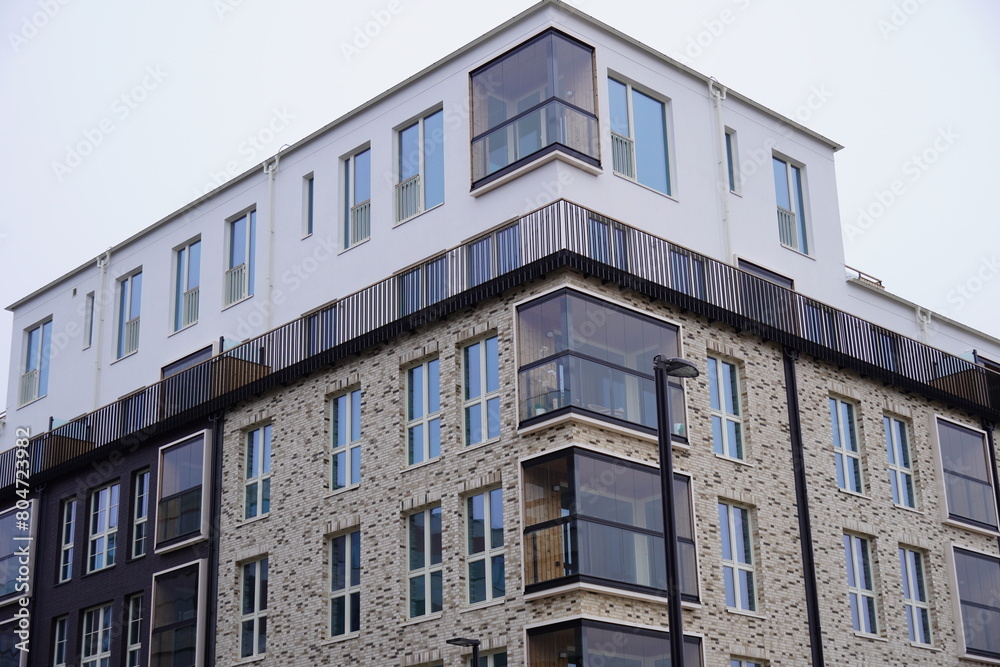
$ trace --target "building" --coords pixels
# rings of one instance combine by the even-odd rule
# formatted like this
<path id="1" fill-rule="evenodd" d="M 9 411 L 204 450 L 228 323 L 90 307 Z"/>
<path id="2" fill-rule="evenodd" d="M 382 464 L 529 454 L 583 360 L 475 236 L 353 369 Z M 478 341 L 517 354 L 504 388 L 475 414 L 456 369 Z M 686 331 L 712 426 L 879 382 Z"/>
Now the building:
<path id="1" fill-rule="evenodd" d="M 895 298 L 861 274 L 845 278 L 833 166 L 836 144 L 558 2 L 546 1 L 16 304 L 9 416 L 12 449 L 0 461 L 2 479 L 0 659 L 10 665 L 466 664 L 470 652 L 445 640 L 465 636 L 480 640 L 485 665 L 666 665 L 668 629 L 652 362 L 656 354 L 692 359 L 701 376 L 670 384 L 686 659 L 689 665 L 1000 664 L 1000 555 L 995 423 L 1000 413 L 1000 341 Z M 17 587 L 23 556 L 30 590 Z M 29 635 L 32 652 L 15 649 Z"/>

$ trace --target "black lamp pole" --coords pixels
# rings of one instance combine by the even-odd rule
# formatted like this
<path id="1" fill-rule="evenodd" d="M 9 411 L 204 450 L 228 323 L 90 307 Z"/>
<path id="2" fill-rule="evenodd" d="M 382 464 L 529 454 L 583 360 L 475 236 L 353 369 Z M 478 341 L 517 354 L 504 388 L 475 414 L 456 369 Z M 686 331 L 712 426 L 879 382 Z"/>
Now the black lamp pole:
<path id="1" fill-rule="evenodd" d="M 672 450 L 672 427 L 670 413 L 670 392 L 668 377 L 696 377 L 699 371 L 691 362 L 677 358 L 665 359 L 658 354 L 654 359 L 660 474 L 665 548 L 666 580 L 671 663 L 672 667 L 684 667 L 684 651 L 679 558 L 677 547 L 677 534 L 674 492 L 674 472 Z"/>
<path id="2" fill-rule="evenodd" d="M 463 647 L 472 647 L 472 667 L 479 667 L 479 656 L 480 640 L 464 638 L 459 637 L 446 640 L 447 644 Z"/>

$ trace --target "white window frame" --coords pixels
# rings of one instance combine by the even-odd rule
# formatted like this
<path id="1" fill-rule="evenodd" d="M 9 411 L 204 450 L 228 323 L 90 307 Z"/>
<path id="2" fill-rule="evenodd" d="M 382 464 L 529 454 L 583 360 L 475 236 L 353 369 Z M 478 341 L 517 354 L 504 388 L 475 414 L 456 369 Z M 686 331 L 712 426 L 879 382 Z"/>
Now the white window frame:
<path id="1" fill-rule="evenodd" d="M 138 473 L 134 476 L 133 499 L 133 525 L 131 551 L 131 555 L 133 559 L 145 556 L 148 550 L 147 542 L 149 537 L 148 528 L 151 471 L 147 469 Z"/>
<path id="2" fill-rule="evenodd" d="M 736 130 L 726 127 L 724 130 L 724 151 L 726 155 L 727 165 L 727 184 L 730 192 L 737 195 L 741 195 L 741 178 L 738 143 Z"/>
<path id="3" fill-rule="evenodd" d="M 199 318 L 200 310 L 201 240 L 200 236 L 174 249 L 174 266 L 172 290 L 173 295 L 171 317 L 172 332 L 180 331 L 197 323 Z M 191 248 L 198 243 L 199 248 L 198 284 L 191 287 Z M 189 309 L 193 311 L 194 318 L 190 321 L 186 321 L 187 310 L 185 301 L 187 297 L 194 301 L 194 305 Z M 178 321 L 178 309 L 180 309 L 180 320 Z"/>
<path id="4" fill-rule="evenodd" d="M 363 562 L 353 563 L 355 542 L 360 554 L 361 542 L 361 529 L 355 528 L 347 532 L 332 536 L 329 541 L 329 545 L 331 581 L 329 609 L 330 616 L 329 637 L 344 637 L 356 634 L 360 629 L 360 620 L 358 629 L 351 630 L 350 623 L 354 610 L 356 595 L 360 606 L 361 581 L 360 574 L 357 584 L 353 583 L 351 577 L 352 572 L 355 568 L 361 571 Z M 336 574 L 333 569 L 337 567 L 334 557 L 334 545 L 337 540 L 342 540 L 346 551 L 344 579 L 345 585 L 340 588 L 335 588 Z M 344 602 L 344 632 L 335 632 L 333 625 L 333 605 L 341 598 Z"/>
<path id="5" fill-rule="evenodd" d="M 209 521 L 210 503 L 206 498 L 206 489 L 210 489 L 211 479 L 210 462 L 212 458 L 212 445 L 211 432 L 206 429 L 164 445 L 160 447 L 158 454 L 158 467 L 156 504 L 157 520 L 154 525 L 154 553 L 162 553 L 174 550 L 206 538 L 208 534 L 207 528 Z M 160 545 L 159 522 L 160 503 L 162 502 L 163 474 L 164 468 L 163 463 L 164 453 L 173 447 L 184 444 L 198 437 L 203 438 L 203 446 L 201 498 L 201 519 L 199 531 L 188 538 L 178 542 L 165 545 Z"/>
<path id="6" fill-rule="evenodd" d="M 188 567 L 197 566 L 198 580 L 197 606 L 195 653 L 195 663 L 193 667 L 204 667 L 203 655 L 206 630 L 207 564 L 207 559 L 201 559 L 181 564 L 168 569 L 156 572 L 152 576 L 150 610 L 156 610 L 159 603 L 156 596 L 157 590 L 157 578 Z M 152 651 L 153 643 L 152 639 L 155 629 L 155 613 L 151 613 L 150 624 L 150 652 Z"/>
<path id="7" fill-rule="evenodd" d="M 118 280 L 118 291 L 118 330 L 117 334 L 116 359 L 121 359 L 137 352 L 141 320 L 142 300 L 141 283 L 139 289 L 138 314 L 133 315 L 131 308 L 135 279 L 143 274 L 141 268 Z M 128 350 L 129 327 L 135 328 L 134 341 L 135 349 Z"/>
<path id="8" fill-rule="evenodd" d="M 834 396 L 830 396 L 829 401 L 833 434 L 835 465 L 839 463 L 844 476 L 844 486 L 837 480 L 838 488 L 848 492 L 863 495 L 865 491 L 865 477 L 862 463 L 861 448 L 861 435 L 859 431 L 857 413 L 859 407 L 856 403 Z M 845 423 L 843 406 L 849 408 L 851 431 L 847 430 Z M 857 470 L 857 480 L 849 473 L 849 464 L 855 465 Z M 852 480 L 857 482 L 858 488 L 852 488 Z M 836 411 L 836 422 L 832 418 L 832 412 Z M 853 449 L 847 447 L 848 442 L 854 445 Z"/>
<path id="9" fill-rule="evenodd" d="M 267 606 L 262 606 L 262 597 L 266 594 L 264 588 L 269 572 L 268 556 L 264 556 L 242 563 L 240 570 L 241 574 L 240 597 L 240 621 L 237 629 L 240 645 L 239 659 L 243 659 L 259 657 L 266 655 L 267 623 Z M 254 587 L 251 603 L 253 609 L 249 612 L 245 612 L 247 602 L 245 580 L 250 569 L 254 576 Z M 242 643 L 243 633 L 243 626 L 248 623 L 252 624 L 252 640 L 251 651 L 247 654 Z M 262 638 L 264 642 L 264 649 L 260 651 L 260 645 Z"/>
<path id="10" fill-rule="evenodd" d="M 713 425 L 713 448 L 716 454 L 723 457 L 738 460 L 745 460 L 746 456 L 742 414 L 742 387 L 739 364 L 714 355 L 708 355 L 708 368 L 710 388 L 710 413 Z M 730 386 L 730 376 L 736 382 L 732 390 L 737 413 L 728 413 L 724 399 L 725 395 L 724 386 Z M 733 423 L 739 443 L 731 442 L 728 425 Z M 714 427 L 717 419 L 720 426 L 721 442 L 716 441 Z M 712 402 L 718 402 L 719 408 L 713 407 Z M 712 392 L 717 395 L 711 397 Z M 715 367 L 713 372 L 713 361 Z"/>
<path id="11" fill-rule="evenodd" d="M 506 536 L 504 531 L 503 502 L 503 488 L 493 487 L 464 497 L 465 511 L 465 547 L 467 583 L 466 605 L 478 605 L 506 598 Z M 482 551 L 471 552 L 471 522 L 470 503 L 477 497 L 483 497 L 483 535 L 484 547 Z M 485 575 L 485 598 L 477 601 L 472 601 L 472 565 L 478 562 L 483 562 Z M 492 562 L 498 557 L 503 560 L 504 594 L 500 596 L 493 596 L 494 583 Z M 495 546 L 491 542 L 492 530 L 496 527 L 492 526 L 492 510 L 495 502 L 500 502 L 500 517 L 501 545 Z"/>
<path id="12" fill-rule="evenodd" d="M 53 321 L 51 316 L 24 330 L 24 354 L 21 365 L 19 406 L 26 405 L 47 395 L 47 383 L 45 393 L 41 391 L 43 373 L 46 380 L 48 375 Z M 37 332 L 38 342 L 37 352 L 32 356 L 30 343 L 31 335 Z M 44 334 L 48 326 L 49 336 L 47 342 Z"/>
<path id="13" fill-rule="evenodd" d="M 314 171 L 303 176 L 303 199 L 302 204 L 303 210 L 302 233 L 302 237 L 306 238 L 310 236 L 314 233 L 315 218 L 315 180 Z"/>
<path id="14" fill-rule="evenodd" d="M 487 654 L 480 654 L 480 666 L 472 665 L 472 657 L 470 655 L 468 659 L 468 664 L 472 667 L 496 667 L 496 658 L 500 656 L 504 656 L 505 661 L 503 664 L 510 667 L 510 664 L 506 649 L 503 650 L 493 651 Z"/>
<path id="15" fill-rule="evenodd" d="M 419 215 L 427 210 L 426 201 L 426 145 L 425 123 L 427 119 L 438 113 L 442 113 L 442 129 L 443 127 L 443 109 L 439 107 L 423 114 L 419 117 L 404 124 L 395 131 L 395 149 L 394 222 L 399 224 Z M 418 161 L 416 174 L 402 181 L 402 162 L 408 158 L 402 154 L 402 134 L 415 126 L 417 127 L 417 143 Z M 403 200 L 406 186 L 411 180 L 417 192 L 415 210 L 407 216 Z M 431 207 L 441 206 L 442 202 Z M 441 149 L 443 151 L 443 137 Z"/>
<path id="16" fill-rule="evenodd" d="M 894 504 L 916 510 L 916 486 L 914 482 L 914 477 L 912 453 L 910 445 L 909 426 L 907 422 L 894 416 L 883 415 L 883 427 L 886 445 L 890 482 Z M 905 465 L 904 458 L 910 460 L 910 466 Z M 903 498 L 904 489 L 906 489 L 907 498 Z M 909 485 L 904 484 L 909 480 Z"/>
<path id="17" fill-rule="evenodd" d="M 607 79 L 621 85 L 625 86 L 628 130 L 628 136 L 612 131 L 612 134 L 627 140 L 631 153 L 630 160 L 631 174 L 615 169 L 613 164 L 613 173 L 648 189 L 670 197 L 674 197 L 674 177 L 675 165 L 672 154 L 671 112 L 669 100 L 654 92 L 641 86 L 636 86 L 628 79 L 609 72 Z M 634 111 L 634 101 L 633 96 L 635 92 L 661 105 L 663 112 L 664 159 L 666 166 L 666 191 L 664 192 L 643 183 L 639 180 L 638 165 L 636 158 L 636 145 Z M 612 145 L 616 141 L 612 136 Z M 608 93 L 610 99 L 610 88 Z"/>
<path id="18" fill-rule="evenodd" d="M 941 474 L 939 481 L 939 493 L 944 502 L 940 503 L 943 522 L 958 525 L 974 530 L 985 531 L 994 536 L 999 528 L 978 521 L 970 517 L 952 516 L 951 505 L 948 492 L 948 476 L 954 472 L 945 468 L 944 453 L 941 445 L 940 428 L 941 424 L 946 424 L 978 434 L 980 438 L 983 459 L 991 490 L 990 497 L 998 527 L 1000 524 L 1000 507 L 997 506 L 995 498 L 997 480 L 993 468 L 990 464 L 988 442 L 985 431 L 941 416 L 936 414 L 931 420 L 931 425 L 933 442 L 937 452 L 938 463 Z"/>
<path id="19" fill-rule="evenodd" d="M 69 647 L 68 644 L 68 616 L 62 616 L 54 620 L 53 637 L 53 667 L 66 667 Z"/>
<path id="20" fill-rule="evenodd" d="M 951 576 L 950 583 L 954 592 L 952 599 L 952 606 L 956 627 L 956 637 L 958 645 L 960 658 L 971 658 L 979 662 L 995 663 L 999 659 L 997 655 L 981 651 L 974 648 L 970 650 L 965 630 L 967 624 L 964 606 L 968 604 L 974 607 L 989 606 L 988 613 L 994 613 L 1000 610 L 1000 603 L 994 599 L 992 605 L 984 605 L 977 601 L 966 601 L 962 596 L 960 574 L 957 559 L 957 552 L 961 551 L 972 557 L 984 558 L 994 562 L 1000 569 L 1000 556 L 993 550 L 988 551 L 983 548 L 972 546 L 967 542 L 958 542 L 952 541 L 946 551 L 946 557 Z M 957 628 L 961 628 L 960 633 Z"/>
<path id="21" fill-rule="evenodd" d="M 86 293 L 84 307 L 83 342 L 83 349 L 85 350 L 91 347 L 93 340 L 93 329 L 95 302 L 95 292 Z"/>
<path id="22" fill-rule="evenodd" d="M 372 154 L 370 145 L 366 145 L 357 149 L 342 160 L 344 171 L 344 250 L 349 249 L 369 239 L 371 234 L 371 213 L 372 193 L 371 160 Z M 359 202 L 355 200 L 355 194 L 357 179 L 356 159 L 368 151 L 369 156 L 369 170 L 367 175 L 369 192 L 369 199 Z M 355 209 L 360 212 L 367 205 L 367 236 L 360 233 L 355 234 L 353 217 Z"/>
<path id="23" fill-rule="evenodd" d="M 81 639 L 81 667 L 100 667 L 106 660 L 110 661 L 112 650 L 112 605 L 111 603 L 87 609 L 83 614 L 80 633 Z M 95 640 L 96 652 L 89 654 L 88 649 L 89 638 L 93 636 Z M 101 648 L 105 643 L 108 647 L 107 651 Z M 95 619 L 97 624 L 95 629 L 93 625 Z"/>
<path id="24" fill-rule="evenodd" d="M 407 560 L 407 582 L 406 586 L 407 606 L 407 618 L 421 618 L 440 614 L 444 607 L 443 584 L 443 557 L 436 563 L 432 562 L 432 518 L 434 510 L 438 511 L 442 526 L 442 553 L 444 549 L 443 513 L 440 504 L 406 515 L 407 555 L 410 550 L 410 522 L 416 515 L 423 515 L 425 528 L 421 547 L 424 555 L 424 566 L 417 568 L 411 569 Z M 410 615 L 412 601 L 410 596 L 412 581 L 419 578 L 423 581 L 425 608 L 422 614 Z M 442 610 L 432 610 L 433 590 L 433 577 L 435 573 L 440 575 L 442 590 Z"/>
<path id="25" fill-rule="evenodd" d="M 141 630 L 142 620 L 142 605 L 144 598 L 143 594 L 138 594 L 128 597 L 128 612 L 126 632 L 126 667 L 140 667 L 142 655 L 142 634 Z"/>
<path id="26" fill-rule="evenodd" d="M 331 449 L 330 486 L 332 490 L 351 488 L 360 484 L 361 480 L 361 447 L 363 439 L 362 429 L 363 416 L 361 415 L 363 408 L 361 389 L 356 388 L 334 396 L 330 402 L 331 417 L 330 444 Z M 345 468 L 345 484 L 338 486 L 336 472 L 336 462 L 339 456 L 343 457 Z M 337 403 L 340 399 L 346 401 L 345 417 L 346 425 L 339 425 L 336 415 Z M 345 433 L 344 444 L 340 445 L 336 442 L 336 434 L 342 429 Z M 355 402 L 357 403 L 358 423 L 354 423 Z M 358 439 L 352 439 L 356 427 Z M 357 462 L 357 475 L 355 475 L 355 462 Z M 337 430 L 332 426 L 337 422 Z"/>
<path id="27" fill-rule="evenodd" d="M 253 296 L 254 292 L 254 280 L 255 256 L 256 208 L 251 208 L 226 221 L 226 252 L 224 260 L 227 268 L 224 273 L 223 308 L 227 308 Z M 233 253 L 234 235 L 235 225 L 241 221 L 245 221 L 246 231 L 244 242 L 244 263 L 233 265 Z M 231 273 L 243 266 L 243 276 L 237 294 L 236 277 L 231 277 Z"/>
<path id="28" fill-rule="evenodd" d="M 112 482 L 92 491 L 90 495 L 88 511 L 88 542 L 87 573 L 95 572 L 112 567 L 116 564 L 117 555 L 118 514 L 120 499 L 120 482 Z M 105 529 L 96 529 L 94 524 L 95 518 L 99 521 L 102 512 L 105 516 Z M 99 556 L 104 563 L 98 567 L 94 566 L 95 558 Z M 103 505 L 104 492 L 107 492 L 107 504 Z M 98 551 L 98 545 L 103 543 L 104 547 Z"/>
<path id="29" fill-rule="evenodd" d="M 269 515 L 270 489 L 272 469 L 271 463 L 272 455 L 272 424 L 264 424 L 250 430 L 245 433 L 244 462 L 244 521 Z M 251 514 L 250 500 L 253 495 L 255 511 Z M 264 500 L 268 499 L 268 505 L 265 510 Z M 252 463 L 256 463 L 256 469 L 252 468 Z"/>
<path id="30" fill-rule="evenodd" d="M 914 643 L 928 646 L 933 645 L 933 625 L 929 601 L 930 595 L 928 590 L 929 574 L 926 563 L 926 554 L 922 551 L 900 545 L 899 551 L 904 607 L 907 623 L 909 640 Z M 917 629 L 917 623 L 921 614 L 927 614 L 927 634 L 923 641 L 919 636 L 923 631 Z M 917 567 L 918 563 L 923 574 L 922 579 L 917 576 Z"/>
<path id="31" fill-rule="evenodd" d="M 731 658 L 729 667 L 766 667 L 766 663 L 758 660 L 749 660 L 738 658 Z"/>
<path id="32" fill-rule="evenodd" d="M 499 340 L 497 334 L 467 343 L 462 349 L 463 423 L 464 429 L 463 440 L 466 447 L 480 445 L 500 438 L 502 430 L 502 414 L 500 406 L 500 389 L 501 383 L 499 377 L 501 373 L 500 363 Z M 469 350 L 478 345 L 480 346 L 479 363 L 479 386 L 475 388 L 477 395 L 467 399 L 471 389 L 467 383 L 468 374 L 467 369 Z M 490 391 L 487 373 L 488 365 L 487 361 L 489 341 L 495 341 L 497 361 L 497 387 Z M 472 442 L 470 434 L 470 409 L 479 406 L 480 421 L 479 430 L 481 436 L 479 440 Z M 500 421 L 497 425 L 497 432 L 494 436 L 489 434 L 489 406 L 493 401 L 497 401 L 497 413 L 500 417 Z"/>
<path id="33" fill-rule="evenodd" d="M 845 559 L 848 564 L 847 577 L 847 585 L 849 608 L 851 600 L 857 600 L 858 619 L 859 625 L 853 628 L 857 634 L 873 636 L 878 636 L 880 631 L 878 619 L 879 607 L 876 592 L 876 576 L 872 541 L 869 537 L 845 532 L 843 537 L 847 539 L 845 546 Z M 867 609 L 860 604 L 865 600 L 870 600 L 874 611 L 874 627 L 866 627 L 867 613 L 861 613 Z M 865 588 L 861 586 L 861 578 L 858 574 L 865 572 L 866 565 L 870 576 L 871 588 Z M 867 547 L 867 562 L 863 551 L 860 547 L 862 541 Z M 854 576 L 855 585 L 849 584 L 852 572 Z"/>
<path id="34" fill-rule="evenodd" d="M 725 574 L 728 569 L 732 571 L 733 590 L 732 594 L 736 605 L 731 607 L 727 603 L 727 608 L 744 612 L 756 612 L 758 608 L 757 594 L 758 588 L 758 579 L 756 571 L 756 556 L 753 544 L 754 536 L 752 510 L 748 508 L 720 498 L 718 502 L 720 510 L 725 507 L 725 515 L 728 521 L 727 525 L 720 525 L 720 530 L 725 531 L 729 541 L 732 558 L 728 560 L 720 547 L 724 586 L 726 581 Z M 746 538 L 747 546 L 750 552 L 749 563 L 742 562 L 736 555 L 737 534 L 735 516 L 737 512 L 741 513 L 748 533 Z M 740 582 L 740 573 L 748 573 L 753 588 L 750 599 L 743 600 Z"/>
<path id="35" fill-rule="evenodd" d="M 793 227 L 796 243 L 795 245 L 789 245 L 781 241 L 784 247 L 789 248 L 806 255 L 811 255 L 811 240 L 809 230 L 809 220 L 805 210 L 797 210 L 800 206 L 792 175 L 793 169 L 797 171 L 801 188 L 801 208 L 808 208 L 808 199 L 804 165 L 779 154 L 772 154 L 772 159 L 780 162 L 785 165 L 786 186 L 790 194 L 789 198 L 792 210 L 783 209 L 776 201 L 776 209 L 785 210 L 792 215 Z M 777 201 L 777 188 L 775 194 Z"/>
<path id="36" fill-rule="evenodd" d="M 406 370 L 407 401 L 406 412 L 407 464 L 414 465 L 435 459 L 440 457 L 441 440 L 440 436 L 441 406 L 440 377 L 440 359 L 436 357 Z M 421 369 L 421 387 L 422 403 L 419 407 L 420 416 L 412 417 L 410 400 L 414 371 Z M 419 461 L 416 458 L 411 444 L 413 433 L 418 429 L 423 434 Z M 432 422 L 437 422 L 438 436 L 436 447 L 437 451 L 432 454 L 431 439 L 431 430 Z M 437 377 L 436 386 L 432 387 L 431 376 L 431 368 L 433 364 L 437 370 Z M 433 412 L 429 411 L 432 405 L 431 397 L 432 391 L 437 397 L 437 410 Z"/>
<path id="37" fill-rule="evenodd" d="M 58 582 L 60 583 L 71 580 L 72 576 L 75 547 L 75 539 L 77 499 L 73 498 L 63 501 L 60 522 L 60 554 Z"/>

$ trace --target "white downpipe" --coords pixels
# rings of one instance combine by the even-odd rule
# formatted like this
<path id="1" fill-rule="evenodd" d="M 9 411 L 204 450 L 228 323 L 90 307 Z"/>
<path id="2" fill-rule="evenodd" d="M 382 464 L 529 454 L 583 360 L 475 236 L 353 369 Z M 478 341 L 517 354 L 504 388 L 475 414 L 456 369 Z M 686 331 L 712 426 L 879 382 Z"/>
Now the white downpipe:
<path id="1" fill-rule="evenodd" d="M 94 306 L 95 310 L 94 316 L 97 320 L 96 345 L 94 367 L 94 382 L 92 394 L 93 400 L 92 410 L 97 410 L 102 404 L 99 393 L 100 391 L 103 353 L 105 313 L 106 300 L 106 282 L 107 268 L 110 262 L 111 254 L 110 247 L 103 255 L 98 257 L 96 264 L 100 271 L 99 290 L 96 294 Z"/>
<path id="2" fill-rule="evenodd" d="M 728 184 L 728 168 L 725 147 L 725 128 L 723 120 L 721 102 L 727 98 L 727 88 L 719 83 L 713 77 L 709 79 L 708 86 L 710 95 L 713 99 L 714 114 L 716 122 L 717 135 L 719 178 L 719 186 L 723 211 L 722 220 L 725 246 L 723 256 L 732 258 L 732 240 L 730 220 L 730 192 Z"/>
<path id="3" fill-rule="evenodd" d="M 279 153 L 274 156 L 273 160 L 264 163 L 264 172 L 268 177 L 268 199 L 266 251 L 265 276 L 265 331 L 269 331 L 272 327 L 273 311 L 273 295 L 272 272 L 274 237 L 274 214 L 275 210 L 274 195 L 275 180 L 279 162 L 280 148 Z"/>
<path id="4" fill-rule="evenodd" d="M 932 320 L 932 311 L 929 310 L 920 306 L 916 306 L 915 309 L 916 318 L 919 324 L 921 332 L 921 341 L 926 344 L 929 344 L 928 339 L 928 328 Z"/>

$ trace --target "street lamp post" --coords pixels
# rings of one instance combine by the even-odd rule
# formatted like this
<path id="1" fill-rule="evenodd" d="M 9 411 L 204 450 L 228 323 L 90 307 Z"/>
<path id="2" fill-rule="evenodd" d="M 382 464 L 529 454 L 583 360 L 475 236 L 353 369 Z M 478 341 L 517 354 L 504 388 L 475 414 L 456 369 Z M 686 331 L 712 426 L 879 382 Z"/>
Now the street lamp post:
<path id="1" fill-rule="evenodd" d="M 476 639 L 471 639 L 458 637 L 446 640 L 446 644 L 464 647 L 472 647 L 472 663 L 473 667 L 479 667 L 479 653 L 480 641 Z"/>
<path id="2" fill-rule="evenodd" d="M 658 354 L 654 359 L 660 474 L 665 548 L 666 580 L 671 663 L 672 667 L 684 667 L 680 575 L 674 494 L 674 474 L 672 450 L 672 429 L 668 377 L 689 378 L 697 377 L 700 371 L 689 361 L 678 358 L 665 359 Z"/>

